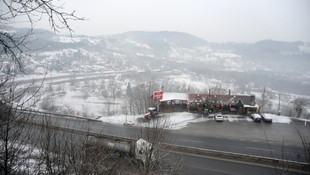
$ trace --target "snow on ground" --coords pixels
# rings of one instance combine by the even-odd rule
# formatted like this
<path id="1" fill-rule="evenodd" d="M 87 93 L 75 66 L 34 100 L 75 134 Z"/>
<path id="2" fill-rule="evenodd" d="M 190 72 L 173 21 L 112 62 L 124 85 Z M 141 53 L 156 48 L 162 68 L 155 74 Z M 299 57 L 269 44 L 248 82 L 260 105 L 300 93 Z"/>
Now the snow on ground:
<path id="1" fill-rule="evenodd" d="M 101 121 L 113 124 L 122 124 L 127 123 L 133 125 L 140 125 L 139 119 L 143 119 L 144 115 L 122 115 L 116 114 L 113 116 L 104 116 L 109 108 L 106 106 L 111 106 L 111 111 L 114 108 L 112 104 L 110 105 L 106 105 L 113 102 L 116 104 L 115 111 L 120 111 L 120 106 L 125 103 L 120 99 L 110 99 L 101 97 L 97 92 L 93 92 L 85 93 L 85 88 L 83 91 L 84 83 L 82 82 L 77 83 L 78 87 L 71 87 L 73 86 L 69 81 L 71 78 L 59 76 L 61 75 L 65 76 L 66 74 L 50 74 L 46 77 L 59 77 L 59 79 L 50 81 L 55 83 L 59 81 L 68 80 L 68 83 L 62 84 L 62 91 L 58 90 L 58 85 L 53 86 L 54 91 L 55 92 L 43 97 L 42 101 L 46 98 L 48 101 L 48 96 L 53 99 L 52 102 L 56 105 L 59 110 L 58 112 L 61 112 L 70 110 L 71 114 L 82 116 L 86 114 L 88 117 L 95 118 L 100 117 Z M 209 121 L 214 121 L 211 115 L 208 117 L 203 117 L 198 114 L 189 113 L 185 112 L 172 113 L 164 114 L 164 117 L 169 119 L 172 129 L 180 129 L 186 127 L 190 123 Z M 225 121 L 223 122 L 240 122 L 244 121 L 251 122 L 253 120 L 248 117 L 237 115 L 224 115 Z M 291 118 L 283 116 L 268 114 L 272 119 L 274 123 L 281 123 L 288 124 L 292 122 Z M 189 75 L 183 74 L 181 76 L 177 76 L 176 79 L 180 80 L 184 80 L 184 82 L 189 82 L 185 80 L 193 78 Z M 85 77 L 95 77 L 98 75 L 87 74 L 83 75 L 76 76 L 76 81 Z M 192 80 L 190 86 L 196 86 L 196 81 Z M 213 81 L 208 81 L 208 85 L 215 83 L 219 80 L 215 80 Z M 122 89 L 126 89 L 126 83 L 124 83 Z M 122 73 L 122 71 L 118 72 L 113 73 Z M 147 122 L 152 124 L 153 121 Z M 49 80 L 44 83 L 50 82 Z M 104 73 L 110 73 L 108 71 Z M 98 82 L 95 83 L 98 85 Z M 40 106 L 38 103 L 38 107 Z"/>
<path id="2" fill-rule="evenodd" d="M 14 80 L 16 81 L 33 80 L 41 79 L 46 78 L 56 78 L 58 77 L 72 75 L 68 73 L 62 73 L 54 71 L 49 71 L 45 76 L 44 72 L 41 72 L 41 74 L 29 74 L 31 75 L 26 74 L 22 74 L 17 76 Z"/>
<path id="3" fill-rule="evenodd" d="M 244 121 L 252 122 L 253 120 L 248 117 L 244 116 L 236 115 L 224 115 L 224 116 L 229 122 L 233 122 Z"/>
<path id="4" fill-rule="evenodd" d="M 77 37 L 73 38 L 74 37 L 61 36 L 57 36 L 59 37 L 54 37 L 53 40 L 56 41 L 60 42 L 61 43 L 76 43 L 81 41 L 82 39 Z"/>
<path id="5" fill-rule="evenodd" d="M 185 85 L 189 85 L 192 90 L 193 88 L 201 92 L 211 87 L 215 87 L 220 84 L 224 84 L 221 80 L 220 80 L 213 78 L 204 77 L 199 75 L 192 75 L 184 73 L 181 73 L 183 74 L 177 76 L 173 75 L 170 76 L 171 80 L 172 81 L 180 85 L 185 84 Z M 235 88 L 236 87 L 232 84 L 230 84 L 226 83 L 226 85 L 227 86 L 222 88 L 231 89 L 233 92 Z"/>
<path id="6" fill-rule="evenodd" d="M 101 120 L 103 122 L 114 124 L 124 124 L 126 123 L 132 125 L 138 125 L 138 118 L 142 118 L 145 116 L 143 115 L 118 115 L 114 116 L 105 116 L 98 119 Z"/>
<path id="7" fill-rule="evenodd" d="M 272 122 L 275 123 L 286 123 L 288 124 L 292 122 L 292 120 L 288 117 L 284 116 L 280 116 L 272 114 L 264 114 L 267 118 L 270 117 L 268 118 L 272 118 Z"/>
<path id="8" fill-rule="evenodd" d="M 159 119 L 162 123 L 165 119 L 168 125 L 169 124 L 168 128 L 170 128 L 174 130 L 183 128 L 187 126 L 187 124 L 192 123 L 207 121 L 212 119 L 205 117 L 201 117 L 201 115 L 185 112 L 177 112 L 173 113 L 169 113 L 165 114 Z M 126 123 L 132 125 L 138 126 L 145 125 L 138 122 L 138 119 L 140 119 L 144 117 L 144 115 L 119 115 L 117 116 L 101 117 L 100 119 L 101 121 L 113 124 L 124 124 Z M 152 127 L 154 122 L 158 121 L 154 119 L 148 122 L 147 125 Z"/>
<path id="9" fill-rule="evenodd" d="M 183 128 L 187 126 L 187 124 L 191 123 L 207 121 L 212 119 L 205 117 L 201 117 L 201 115 L 185 112 L 177 112 L 173 113 L 168 113 L 163 116 L 159 119 L 158 120 L 154 119 L 145 124 L 143 123 L 139 123 L 138 119 L 143 119 L 144 115 L 120 115 L 114 116 L 102 117 L 98 120 L 105 122 L 113 124 L 127 124 L 136 126 L 147 125 L 151 127 L 154 126 L 153 123 L 158 121 L 163 122 L 163 120 L 166 120 L 167 124 L 169 124 L 170 128 L 174 130 Z"/>
<path id="10" fill-rule="evenodd" d="M 150 50 L 152 48 L 148 45 L 143 43 L 139 43 L 135 41 L 131 40 L 128 39 L 127 41 L 132 44 L 136 46 L 136 47 L 140 47 L 145 48 Z"/>
<path id="11" fill-rule="evenodd" d="M 78 115 L 83 115 L 83 113 L 86 113 L 91 116 L 96 116 L 102 113 L 103 107 L 103 101 L 97 97 L 90 97 L 86 99 L 83 99 L 83 93 L 82 93 L 79 91 L 71 91 L 68 86 L 68 83 L 66 87 L 65 86 L 65 90 L 66 94 L 64 96 L 60 96 L 55 100 L 55 104 L 61 104 L 61 106 L 66 107 L 71 107 L 72 110 Z"/>
<path id="12" fill-rule="evenodd" d="M 290 117 L 274 115 L 275 114 L 264 114 L 267 118 L 271 118 L 273 123 L 290 124 L 292 121 Z M 225 115 L 225 116 L 229 122 L 233 122 L 244 121 L 252 122 L 253 120 L 249 117 L 237 115 Z"/>
<path id="13" fill-rule="evenodd" d="M 167 114 L 167 116 L 171 125 L 171 129 L 179 129 L 183 128 L 187 126 L 187 124 L 191 123 L 202 122 L 210 120 L 210 119 L 206 117 L 202 117 L 201 115 L 197 114 L 190 113 L 186 112 L 179 112 L 175 113 L 171 113 Z"/>

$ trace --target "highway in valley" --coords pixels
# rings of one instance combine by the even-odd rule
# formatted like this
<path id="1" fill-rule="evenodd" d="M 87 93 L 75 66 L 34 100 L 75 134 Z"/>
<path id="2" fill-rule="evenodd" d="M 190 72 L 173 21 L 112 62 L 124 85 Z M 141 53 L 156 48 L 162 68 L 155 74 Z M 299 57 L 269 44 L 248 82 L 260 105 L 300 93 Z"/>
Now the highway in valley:
<path id="1" fill-rule="evenodd" d="M 204 122 L 195 124 L 191 124 L 186 128 L 178 130 L 172 130 L 166 138 L 166 142 L 170 144 L 185 146 L 196 148 L 208 149 L 234 153 L 283 159 L 286 160 L 305 162 L 307 161 L 302 147 L 297 134 L 296 134 L 296 142 L 288 136 L 288 142 L 280 142 L 283 140 L 282 135 L 276 136 L 269 136 L 271 127 L 264 132 L 263 130 L 260 137 L 251 137 L 252 132 L 246 131 L 248 139 L 244 136 L 237 137 L 235 134 L 233 138 L 231 133 L 227 133 L 226 137 L 209 132 L 204 131 L 203 128 L 208 128 L 214 130 L 211 126 L 219 125 L 221 131 L 225 132 L 229 132 L 231 127 L 235 127 L 236 123 L 227 122 L 219 123 L 208 120 L 209 124 Z M 247 163 L 235 161 L 231 161 L 203 156 L 173 153 L 181 157 L 182 159 L 185 174 L 276 174 L 283 170 L 273 167 L 271 164 L 269 167 L 263 166 L 254 163 Z M 88 121 L 81 119 L 77 119 L 69 117 L 63 117 L 36 115 L 33 120 L 38 121 L 44 121 L 54 125 L 71 128 L 79 129 L 103 134 L 112 135 L 130 138 L 134 138 L 134 135 L 140 130 L 133 126 L 123 125 L 115 125 L 98 121 Z M 285 128 L 290 132 L 298 127 L 302 134 L 303 133 L 310 131 L 309 126 L 305 126 L 303 122 L 294 122 L 289 125 L 285 124 L 270 124 L 275 128 L 271 128 L 282 132 L 281 128 Z M 248 123 L 250 128 L 257 124 L 253 122 Z M 294 172 L 287 171 L 286 174 L 294 174 Z M 261 123 L 261 127 L 263 128 L 265 124 Z M 309 134 L 304 136 L 308 139 Z M 248 128 L 238 128 L 238 130 Z M 266 135 L 268 136 L 266 140 Z"/>

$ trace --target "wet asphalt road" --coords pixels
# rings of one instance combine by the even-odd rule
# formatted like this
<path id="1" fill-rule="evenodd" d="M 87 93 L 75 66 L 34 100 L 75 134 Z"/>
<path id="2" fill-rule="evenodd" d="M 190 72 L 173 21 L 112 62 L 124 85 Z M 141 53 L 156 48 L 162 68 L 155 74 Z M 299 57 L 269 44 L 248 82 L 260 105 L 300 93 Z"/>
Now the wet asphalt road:
<path id="1" fill-rule="evenodd" d="M 178 130 L 173 130 L 167 137 L 166 142 L 172 144 L 201 148 L 237 153 L 276 158 L 283 158 L 287 160 L 291 160 L 305 162 L 306 159 L 302 143 L 296 129 L 302 134 L 308 143 L 310 143 L 310 123 L 306 126 L 301 122 L 294 121 L 289 124 L 279 124 L 275 123 L 271 124 L 267 123 L 257 123 L 246 121 L 231 122 L 225 121 L 226 122 L 205 121 L 207 122 L 193 123 L 182 129 Z M 135 127 L 120 125 L 116 125 L 105 123 L 92 121 L 76 120 L 69 118 L 53 118 L 49 118 L 51 122 L 61 126 L 78 128 L 106 134 L 131 138 L 133 137 L 136 131 Z M 40 115 L 37 119 L 42 118 Z"/>
<path id="2" fill-rule="evenodd" d="M 194 175 L 192 174 L 199 175 L 276 175 L 280 174 L 293 175 L 299 174 L 297 175 L 303 175 L 307 173 L 294 172 L 286 171 L 285 169 L 272 167 L 263 167 L 255 165 L 249 164 L 244 164 L 236 162 L 231 162 L 229 161 L 212 159 L 201 157 L 194 156 L 182 155 L 183 165 L 184 174 L 189 175 Z"/>
<path id="3" fill-rule="evenodd" d="M 294 121 L 289 124 L 277 124 L 257 123 L 246 121 L 229 122 L 227 121 L 223 122 L 207 121 L 205 122 L 189 124 L 188 127 L 179 130 L 175 130 L 170 133 L 167 139 L 168 143 L 187 146 L 210 149 L 229 152 L 276 158 L 283 158 L 287 160 L 302 161 L 306 161 L 299 135 L 296 131 L 296 127 L 309 143 L 310 128 L 309 125 L 305 126 L 303 122 Z M 271 168 L 261 167 L 256 165 L 252 165 L 213 159 L 202 157 L 198 157 L 186 155 L 182 155 L 185 174 L 276 174 L 278 170 Z M 49 117 L 47 120 L 52 123 L 66 127 L 87 130 L 95 132 L 119 136 L 131 138 L 136 129 L 132 126 L 114 125 L 106 123 L 91 121 L 77 120 L 69 118 Z M 37 116 L 35 120 L 41 120 L 43 116 Z M 296 157 L 299 153 L 300 158 Z"/>
<path id="4" fill-rule="evenodd" d="M 298 133 L 299 132 L 306 141 L 310 144 L 310 122 L 305 126 L 304 122 L 297 121 L 293 121 L 289 124 L 269 123 L 257 123 L 245 120 L 240 120 L 242 121 L 230 122 L 226 121 L 222 122 L 209 121 L 198 123 L 194 123 L 183 129 L 174 131 L 177 144 L 202 148 L 205 148 L 223 151 L 267 157 L 278 158 L 297 161 L 306 161 L 306 159 L 301 138 Z"/>

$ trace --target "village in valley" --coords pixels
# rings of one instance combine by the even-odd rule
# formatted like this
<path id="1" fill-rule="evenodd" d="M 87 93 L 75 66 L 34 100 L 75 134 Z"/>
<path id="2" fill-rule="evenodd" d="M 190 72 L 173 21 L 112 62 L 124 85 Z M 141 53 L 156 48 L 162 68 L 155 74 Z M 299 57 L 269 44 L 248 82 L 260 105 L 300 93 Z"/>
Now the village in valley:
<path id="1" fill-rule="evenodd" d="M 214 94 L 208 93 L 210 94 L 202 94 L 180 93 L 163 93 L 163 97 L 160 101 L 159 109 L 163 112 L 179 112 L 183 111 L 204 113 L 208 114 L 209 113 L 213 113 L 222 112 L 228 114 L 228 113 L 235 114 L 247 114 L 258 113 L 258 106 L 255 101 L 255 95 L 231 95 L 230 93 L 226 95 Z"/>
<path id="2" fill-rule="evenodd" d="M 148 113 L 143 117 L 147 120 L 157 117 L 159 113 L 185 112 L 202 114 L 204 116 L 208 116 L 213 117 L 215 121 L 224 121 L 224 115 L 234 114 L 240 115 L 240 117 L 250 117 L 256 122 L 261 122 L 262 120 L 266 122 L 272 122 L 272 119 L 268 115 L 263 113 L 263 111 L 259 111 L 259 105 L 256 103 L 254 95 L 232 95 L 230 90 L 228 91 L 229 93 L 225 95 L 221 94 L 212 94 L 210 88 L 208 94 L 181 93 L 175 93 L 159 91 L 153 93 L 152 97 L 154 102 L 157 106 L 148 108 Z M 277 114 L 280 115 L 280 113 Z"/>

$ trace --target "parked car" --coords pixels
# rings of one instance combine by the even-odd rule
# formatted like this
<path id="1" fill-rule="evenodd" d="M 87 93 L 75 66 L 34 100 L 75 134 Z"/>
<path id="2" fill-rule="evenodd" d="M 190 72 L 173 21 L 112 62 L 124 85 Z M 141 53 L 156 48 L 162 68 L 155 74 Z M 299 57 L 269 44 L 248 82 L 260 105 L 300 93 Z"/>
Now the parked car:
<path id="1" fill-rule="evenodd" d="M 251 114 L 251 117 L 254 122 L 261 122 L 262 119 L 260 115 L 258 114 Z"/>
<path id="2" fill-rule="evenodd" d="M 222 114 L 217 114 L 214 116 L 215 120 L 215 121 L 219 122 L 220 121 L 224 121 L 224 118 Z"/>
<path id="3" fill-rule="evenodd" d="M 260 116 L 261 116 L 263 121 L 267 123 L 272 123 L 272 118 L 267 114 L 260 114 Z"/>

